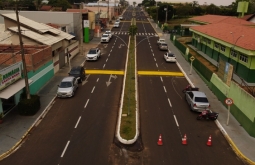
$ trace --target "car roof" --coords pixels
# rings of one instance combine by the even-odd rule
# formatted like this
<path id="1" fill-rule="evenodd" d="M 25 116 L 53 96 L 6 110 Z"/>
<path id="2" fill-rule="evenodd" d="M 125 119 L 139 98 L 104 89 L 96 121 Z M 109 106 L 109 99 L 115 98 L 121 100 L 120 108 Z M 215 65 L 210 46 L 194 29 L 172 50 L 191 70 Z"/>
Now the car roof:
<path id="1" fill-rule="evenodd" d="M 200 91 L 191 91 L 194 95 L 196 97 L 206 97 L 205 93 Z"/>
<path id="2" fill-rule="evenodd" d="M 70 69 L 72 70 L 80 70 L 81 68 L 81 66 L 75 66 Z"/>
<path id="3" fill-rule="evenodd" d="M 70 76 L 64 78 L 63 77 L 62 82 L 68 81 L 71 81 L 76 77 Z"/>

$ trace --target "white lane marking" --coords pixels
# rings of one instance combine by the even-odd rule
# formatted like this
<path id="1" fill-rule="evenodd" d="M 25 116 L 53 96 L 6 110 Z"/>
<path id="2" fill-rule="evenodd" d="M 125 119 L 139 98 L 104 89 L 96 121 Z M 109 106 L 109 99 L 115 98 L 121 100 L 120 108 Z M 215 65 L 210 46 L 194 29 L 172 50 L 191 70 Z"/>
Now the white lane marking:
<path id="1" fill-rule="evenodd" d="M 115 46 L 112 46 L 112 50 L 114 47 Z"/>
<path id="2" fill-rule="evenodd" d="M 154 56 L 153 52 L 152 55 Z"/>
<path id="3" fill-rule="evenodd" d="M 78 120 L 74 128 L 78 128 L 77 127 L 80 121 L 81 117 L 81 115 L 78 119 Z"/>
<path id="4" fill-rule="evenodd" d="M 106 60 L 107 63 L 108 59 L 108 57 Z"/>
<path id="5" fill-rule="evenodd" d="M 163 80 L 161 76 L 160 78 L 163 83 Z"/>
<path id="6" fill-rule="evenodd" d="M 156 67 L 158 67 L 157 63 L 156 62 Z"/>
<path id="7" fill-rule="evenodd" d="M 108 58 L 110 55 L 111 54 L 108 54 Z"/>
<path id="8" fill-rule="evenodd" d="M 156 61 L 155 57 L 154 60 L 155 61 Z"/>
<path id="9" fill-rule="evenodd" d="M 150 47 L 151 49 L 151 46 Z"/>
<path id="10" fill-rule="evenodd" d="M 179 126 L 176 116 L 174 114 L 174 118 L 177 126 L 178 128 Z"/>
<path id="11" fill-rule="evenodd" d="M 112 52 L 112 48 L 111 51 L 109 52 Z"/>
<path id="12" fill-rule="evenodd" d="M 163 86 L 165 92 L 167 93 L 165 86 Z"/>
<path id="13" fill-rule="evenodd" d="M 151 51 L 152 52 L 153 52 L 152 48 Z"/>
<path id="14" fill-rule="evenodd" d="M 168 97 L 168 101 L 171 108 L 172 106 L 170 99 Z"/>
<path id="15" fill-rule="evenodd" d="M 89 99 L 88 99 L 84 107 L 85 109 L 89 101 Z"/>
<path id="16" fill-rule="evenodd" d="M 61 155 L 61 157 L 63 157 L 66 150 L 70 142 L 71 141 L 68 141 Z"/>
<path id="17" fill-rule="evenodd" d="M 104 69 L 105 65 L 105 63 L 103 66 Z"/>
<path id="18" fill-rule="evenodd" d="M 100 81 L 99 80 L 99 78 L 98 78 L 96 82 Z"/>
<path id="19" fill-rule="evenodd" d="M 95 86 L 94 86 L 91 92 L 92 94 L 95 88 Z"/>

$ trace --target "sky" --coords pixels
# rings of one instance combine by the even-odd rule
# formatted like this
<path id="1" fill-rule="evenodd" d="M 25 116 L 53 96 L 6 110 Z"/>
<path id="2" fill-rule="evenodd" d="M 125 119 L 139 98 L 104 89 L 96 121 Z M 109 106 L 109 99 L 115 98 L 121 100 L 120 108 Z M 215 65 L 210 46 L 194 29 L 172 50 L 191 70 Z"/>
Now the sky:
<path id="1" fill-rule="evenodd" d="M 190 3 L 188 2 L 198 1 L 199 5 L 203 5 L 206 1 L 207 5 L 210 5 L 212 3 L 217 6 L 227 6 L 233 4 L 231 3 L 236 1 L 234 0 L 157 0 L 155 1 L 167 2 L 171 3 L 170 2 L 176 3 L 174 2 L 185 2 L 183 3 L 187 2 Z M 130 4 L 134 4 L 132 3 L 135 1 L 137 4 L 142 2 L 142 0 L 132 0 L 128 0 Z"/>

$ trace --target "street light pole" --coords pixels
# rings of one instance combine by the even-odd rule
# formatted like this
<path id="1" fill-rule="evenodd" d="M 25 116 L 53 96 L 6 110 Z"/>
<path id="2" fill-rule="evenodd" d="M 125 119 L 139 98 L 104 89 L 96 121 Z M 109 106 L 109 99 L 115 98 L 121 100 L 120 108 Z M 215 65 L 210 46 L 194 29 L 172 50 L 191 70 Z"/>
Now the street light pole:
<path id="1" fill-rule="evenodd" d="M 166 14 L 165 23 L 167 23 L 168 11 L 168 5 L 166 9 L 165 7 L 164 9 L 166 12 Z"/>

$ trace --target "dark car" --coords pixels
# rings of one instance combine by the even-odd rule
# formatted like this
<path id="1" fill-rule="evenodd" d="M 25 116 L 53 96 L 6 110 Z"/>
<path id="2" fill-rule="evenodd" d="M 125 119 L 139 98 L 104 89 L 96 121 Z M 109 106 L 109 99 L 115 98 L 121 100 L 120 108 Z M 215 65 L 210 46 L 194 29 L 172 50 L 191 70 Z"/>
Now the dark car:
<path id="1" fill-rule="evenodd" d="M 80 77 L 79 82 L 81 82 L 85 80 L 86 76 L 84 67 L 80 66 L 76 66 L 72 67 L 72 68 L 68 74 L 70 75 L 68 76 L 74 76 L 75 78 Z"/>

